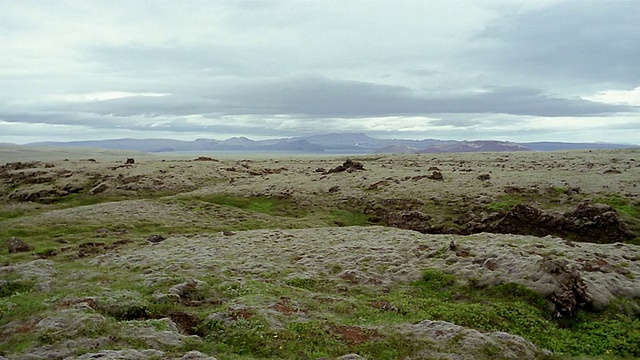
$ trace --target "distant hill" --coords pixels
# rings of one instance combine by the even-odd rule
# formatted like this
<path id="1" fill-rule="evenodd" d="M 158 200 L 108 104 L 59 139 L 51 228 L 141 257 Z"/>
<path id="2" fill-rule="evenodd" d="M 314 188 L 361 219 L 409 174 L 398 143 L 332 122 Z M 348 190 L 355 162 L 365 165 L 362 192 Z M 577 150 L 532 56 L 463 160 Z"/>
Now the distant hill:
<path id="1" fill-rule="evenodd" d="M 553 142 L 531 142 L 529 143 L 522 143 L 520 144 L 532 150 L 537 151 L 571 150 L 592 149 L 608 149 L 631 148 L 638 148 L 638 145 L 621 144 L 599 143 L 575 143 Z"/>
<path id="2" fill-rule="evenodd" d="M 444 144 L 434 145 L 417 151 L 417 153 L 450 153 L 457 152 L 455 153 L 468 152 L 502 152 L 525 151 L 530 151 L 531 149 L 516 143 L 490 140 L 491 141 L 470 141 L 452 142 Z"/>
<path id="3" fill-rule="evenodd" d="M 78 148 L 98 148 L 118 150 L 130 150 L 157 153 L 162 152 L 191 151 L 248 151 L 310 153 L 321 153 L 327 151 L 335 153 L 429 153 L 472 152 L 537 151 L 567 150 L 578 149 L 605 149 L 639 147 L 635 145 L 594 143 L 535 142 L 523 143 L 490 140 L 464 141 L 427 139 L 419 140 L 393 139 L 384 139 L 374 138 L 362 133 L 330 133 L 320 135 L 262 140 L 254 140 L 244 137 L 237 137 L 221 140 L 199 138 L 193 141 L 186 141 L 167 139 L 124 139 L 60 142 L 44 142 L 27 144 L 30 146 L 69 147 Z"/>

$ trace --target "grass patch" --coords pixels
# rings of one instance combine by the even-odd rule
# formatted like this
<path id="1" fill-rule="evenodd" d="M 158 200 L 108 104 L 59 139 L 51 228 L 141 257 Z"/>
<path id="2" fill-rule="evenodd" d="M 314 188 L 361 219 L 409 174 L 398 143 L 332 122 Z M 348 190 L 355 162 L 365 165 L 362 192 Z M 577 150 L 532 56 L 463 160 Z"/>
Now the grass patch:
<path id="1" fill-rule="evenodd" d="M 369 216 L 363 213 L 358 211 L 340 210 L 330 210 L 330 222 L 335 225 L 342 226 L 365 226 L 370 225 L 369 220 Z"/>
<path id="2" fill-rule="evenodd" d="M 6 210 L 0 209 L 0 221 L 12 219 L 17 218 L 23 216 L 28 213 L 28 210 Z"/>
<path id="3" fill-rule="evenodd" d="M 35 284 L 31 281 L 17 280 L 13 280 L 15 281 L 10 281 L 0 282 L 0 298 L 3 298 L 19 294 L 32 292 Z"/>
<path id="4" fill-rule="evenodd" d="M 516 205 L 521 204 L 527 202 L 523 197 L 510 195 L 504 195 L 499 197 L 497 201 L 491 203 L 486 206 L 487 210 L 494 211 L 499 211 L 504 210 L 508 211 Z"/>
<path id="5" fill-rule="evenodd" d="M 633 203 L 628 199 L 623 198 L 618 195 L 614 196 L 609 196 L 611 197 L 597 199 L 597 201 L 608 205 L 612 207 L 622 215 L 632 219 L 640 220 L 640 203 L 637 202 Z"/>

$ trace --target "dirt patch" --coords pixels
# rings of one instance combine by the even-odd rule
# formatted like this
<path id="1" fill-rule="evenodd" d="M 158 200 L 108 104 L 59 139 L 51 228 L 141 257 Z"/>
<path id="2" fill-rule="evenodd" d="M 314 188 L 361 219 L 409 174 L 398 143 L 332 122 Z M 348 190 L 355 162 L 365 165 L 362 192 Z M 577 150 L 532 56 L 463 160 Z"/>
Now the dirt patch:
<path id="1" fill-rule="evenodd" d="M 178 311 L 174 311 L 167 314 L 167 315 L 178 327 L 184 334 L 189 335 L 196 335 L 202 337 L 206 335 L 202 327 L 203 321 L 196 316 L 185 312 Z"/>
<path id="2" fill-rule="evenodd" d="M 291 299 L 287 297 L 281 297 L 278 302 L 273 304 L 269 306 L 269 308 L 283 314 L 289 315 L 294 313 L 303 312 L 297 305 L 293 303 Z"/>
<path id="3" fill-rule="evenodd" d="M 357 345 L 365 343 L 371 341 L 381 336 L 375 331 L 368 329 L 364 329 L 360 327 L 356 326 L 331 326 L 329 330 L 337 339 L 348 344 L 353 345 Z"/>

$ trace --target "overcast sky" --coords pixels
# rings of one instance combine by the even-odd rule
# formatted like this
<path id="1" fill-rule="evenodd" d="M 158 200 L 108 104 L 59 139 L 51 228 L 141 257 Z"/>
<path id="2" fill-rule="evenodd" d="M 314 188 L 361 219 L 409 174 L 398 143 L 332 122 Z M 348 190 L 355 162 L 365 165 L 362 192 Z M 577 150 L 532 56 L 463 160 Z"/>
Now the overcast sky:
<path id="1" fill-rule="evenodd" d="M 381 138 L 537 141 L 640 143 L 640 0 L 592 0 L 570 1 L 538 0 L 295 1 L 84 1 L 0 0 L 0 142 L 16 143 L 121 138 L 224 139 L 238 135 L 258 139 L 338 132 L 361 132 Z"/>

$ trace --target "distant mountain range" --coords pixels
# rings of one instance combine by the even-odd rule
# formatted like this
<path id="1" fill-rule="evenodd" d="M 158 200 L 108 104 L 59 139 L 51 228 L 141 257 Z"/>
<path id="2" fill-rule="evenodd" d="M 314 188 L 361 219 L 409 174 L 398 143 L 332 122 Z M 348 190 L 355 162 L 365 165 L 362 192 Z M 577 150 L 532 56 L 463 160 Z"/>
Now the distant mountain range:
<path id="1" fill-rule="evenodd" d="M 193 141 L 186 141 L 166 139 L 124 139 L 62 142 L 43 142 L 27 144 L 31 146 L 98 148 L 150 152 L 223 151 L 250 151 L 273 152 L 313 153 L 329 152 L 334 153 L 432 153 L 477 152 L 532 151 L 544 151 L 578 149 L 598 149 L 635 148 L 639 145 L 596 143 L 537 142 L 521 143 L 491 140 L 463 141 L 427 139 L 421 140 L 383 139 L 374 138 L 362 133 L 332 133 L 320 135 L 263 140 L 252 140 L 245 137 L 235 137 L 224 140 L 204 139 L 197 139 Z"/>

